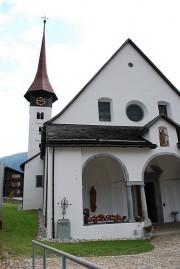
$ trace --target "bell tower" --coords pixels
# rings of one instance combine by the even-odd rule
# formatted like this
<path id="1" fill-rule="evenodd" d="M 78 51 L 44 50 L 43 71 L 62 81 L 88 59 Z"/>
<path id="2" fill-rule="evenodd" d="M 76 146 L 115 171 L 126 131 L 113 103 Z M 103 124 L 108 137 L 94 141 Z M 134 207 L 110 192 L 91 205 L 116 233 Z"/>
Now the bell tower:
<path id="1" fill-rule="evenodd" d="M 30 104 L 29 113 L 29 128 L 28 155 L 28 159 L 32 157 L 36 154 L 40 152 L 41 140 L 41 129 L 44 123 L 45 122 L 51 119 L 52 109 L 52 104 L 58 99 L 50 83 L 47 72 L 46 59 L 45 33 L 46 20 L 44 17 L 44 24 L 42 40 L 38 66 L 34 81 L 33 82 L 27 91 L 24 96 Z"/>

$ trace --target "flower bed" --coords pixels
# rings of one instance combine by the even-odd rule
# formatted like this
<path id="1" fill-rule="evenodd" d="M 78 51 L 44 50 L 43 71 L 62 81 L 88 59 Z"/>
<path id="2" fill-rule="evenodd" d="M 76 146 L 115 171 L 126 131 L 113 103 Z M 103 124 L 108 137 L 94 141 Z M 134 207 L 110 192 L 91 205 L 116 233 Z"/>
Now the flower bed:
<path id="1" fill-rule="evenodd" d="M 107 223 L 116 223 L 125 222 L 123 221 L 127 218 L 126 216 L 122 216 L 118 214 L 99 214 L 95 215 L 89 216 L 88 220 L 88 224 L 92 224 Z"/>

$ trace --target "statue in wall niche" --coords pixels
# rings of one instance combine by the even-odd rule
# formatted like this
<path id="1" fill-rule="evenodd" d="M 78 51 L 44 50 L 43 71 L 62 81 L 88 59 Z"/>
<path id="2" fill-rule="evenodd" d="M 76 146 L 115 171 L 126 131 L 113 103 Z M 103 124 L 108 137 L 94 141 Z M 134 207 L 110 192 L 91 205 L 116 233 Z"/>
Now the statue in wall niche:
<path id="1" fill-rule="evenodd" d="M 91 211 L 94 212 L 95 212 L 97 207 L 96 204 L 96 191 L 93 185 L 90 190 L 90 199 Z"/>
<path id="2" fill-rule="evenodd" d="M 168 136 L 165 129 L 164 128 L 160 128 L 159 131 L 160 146 L 168 146 Z"/>

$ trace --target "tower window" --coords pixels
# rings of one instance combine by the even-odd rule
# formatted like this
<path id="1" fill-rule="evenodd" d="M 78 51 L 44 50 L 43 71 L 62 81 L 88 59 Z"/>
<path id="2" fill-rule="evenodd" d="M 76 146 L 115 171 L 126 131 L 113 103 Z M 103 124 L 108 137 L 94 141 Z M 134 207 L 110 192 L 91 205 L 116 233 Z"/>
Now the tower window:
<path id="1" fill-rule="evenodd" d="M 44 119 L 44 113 L 42 111 L 40 114 L 40 119 Z"/>
<path id="2" fill-rule="evenodd" d="M 42 129 L 41 125 L 40 127 L 39 125 L 39 133 L 41 133 Z"/>
<path id="3" fill-rule="evenodd" d="M 40 112 L 37 112 L 37 119 L 40 119 Z"/>
<path id="4" fill-rule="evenodd" d="M 37 119 L 44 119 L 44 112 L 37 112 L 37 117 L 36 115 Z"/>
<path id="5" fill-rule="evenodd" d="M 160 105 L 159 103 L 158 107 L 160 116 L 161 115 L 169 116 L 167 114 L 167 106 L 165 105 Z"/>
<path id="6" fill-rule="evenodd" d="M 110 102 L 100 102 L 99 100 L 98 104 L 99 116 L 99 121 L 103 121 L 110 122 L 111 120 L 111 115 L 110 106 Z"/>

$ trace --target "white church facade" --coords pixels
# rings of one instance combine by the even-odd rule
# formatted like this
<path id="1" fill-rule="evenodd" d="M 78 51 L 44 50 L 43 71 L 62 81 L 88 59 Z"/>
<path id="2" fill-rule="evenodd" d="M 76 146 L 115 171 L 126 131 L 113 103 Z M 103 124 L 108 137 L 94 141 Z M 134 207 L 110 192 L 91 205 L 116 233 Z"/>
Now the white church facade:
<path id="1" fill-rule="evenodd" d="M 132 40 L 128 39 L 62 111 L 54 117 L 43 123 L 41 133 L 41 150 L 34 153 L 25 164 L 24 197 L 23 201 L 24 209 L 42 208 L 46 218 L 47 238 L 57 238 L 60 228 L 57 223 L 68 220 L 69 234 L 73 239 L 100 239 L 123 238 L 138 238 L 144 236 L 144 226 L 153 223 L 165 223 L 180 220 L 180 131 L 179 118 L 180 110 L 179 101 L 180 93 L 140 49 L 136 46 Z M 51 105 L 57 98 L 52 89 L 36 90 L 38 97 L 51 99 Z M 43 179 L 42 186 L 38 188 L 37 183 L 38 176 Z M 27 93 L 34 99 L 34 89 Z M 33 109 L 38 109 L 40 105 L 36 103 Z M 46 102 L 40 107 L 46 110 Z"/>

